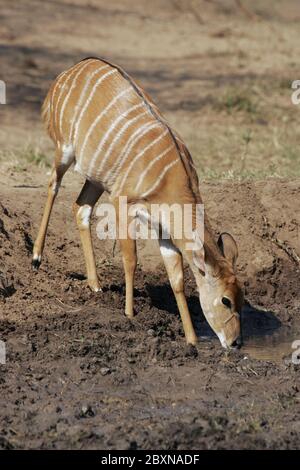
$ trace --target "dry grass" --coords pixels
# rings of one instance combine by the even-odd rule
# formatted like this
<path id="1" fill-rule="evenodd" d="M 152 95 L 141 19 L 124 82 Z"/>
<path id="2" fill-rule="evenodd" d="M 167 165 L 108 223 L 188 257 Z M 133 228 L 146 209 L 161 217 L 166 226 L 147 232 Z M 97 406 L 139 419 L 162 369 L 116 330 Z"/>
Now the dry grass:
<path id="1" fill-rule="evenodd" d="M 65 7 L 53 30 L 48 18 L 58 10 L 52 3 L 27 0 L 27 6 L 18 17 L 18 30 L 27 32 L 11 44 L 8 33 L 7 45 L 22 61 L 10 60 L 10 54 L 2 54 L 3 70 L 7 76 L 7 82 L 19 92 L 16 102 L 19 106 L 8 106 L 0 109 L 5 118 L 0 130 L 0 143 L 2 148 L 12 148 L 16 145 L 24 149 L 0 155 L 0 164 L 11 162 L 17 169 L 27 165 L 48 166 L 53 157 L 46 144 L 45 132 L 42 128 L 38 111 L 40 103 L 50 84 L 50 79 L 78 58 L 93 54 L 102 55 L 124 67 L 149 93 L 173 126 L 184 138 L 193 156 L 201 178 L 239 178 L 300 177 L 300 143 L 299 120 L 300 107 L 291 103 L 291 82 L 299 78 L 299 54 L 297 45 L 299 36 L 299 0 L 242 0 L 242 9 L 235 0 L 194 0 L 162 2 L 158 0 L 148 4 L 124 0 L 111 5 L 99 0 L 92 0 L 94 11 L 87 8 L 75 9 L 74 2 L 60 1 Z M 25 20 L 29 5 L 33 5 L 39 18 L 29 35 Z M 100 7 L 108 19 L 100 30 L 94 10 Z M 42 142 L 41 146 L 23 146 L 27 137 L 33 142 Z M 16 28 L 12 26 L 8 16 L 5 23 L 8 32 L 13 34 Z M 44 45 L 45 51 L 40 55 L 34 50 L 37 43 Z M 80 36 L 73 26 L 74 21 L 81 21 Z M 86 5 L 82 0 L 76 0 L 77 5 Z M 51 43 L 51 50 L 46 49 Z"/>
<path id="2" fill-rule="evenodd" d="M 263 83 L 251 83 L 246 87 L 224 87 L 218 91 L 218 96 L 207 99 L 200 118 L 191 126 L 185 125 L 183 134 L 192 154 L 200 176 L 205 179 L 227 178 L 252 179 L 262 179 L 268 177 L 300 177 L 300 143 L 299 120 L 300 106 L 293 105 L 291 101 L 291 79 L 283 79 L 267 86 Z"/>
<path id="3" fill-rule="evenodd" d="M 50 156 L 46 155 L 38 146 L 29 145 L 24 148 L 22 148 L 15 150 L 4 150 L 0 152 L 0 161 L 1 169 L 4 170 L 10 169 L 16 172 L 27 170 L 30 166 L 34 166 L 47 169 L 51 167 L 51 163 Z"/>

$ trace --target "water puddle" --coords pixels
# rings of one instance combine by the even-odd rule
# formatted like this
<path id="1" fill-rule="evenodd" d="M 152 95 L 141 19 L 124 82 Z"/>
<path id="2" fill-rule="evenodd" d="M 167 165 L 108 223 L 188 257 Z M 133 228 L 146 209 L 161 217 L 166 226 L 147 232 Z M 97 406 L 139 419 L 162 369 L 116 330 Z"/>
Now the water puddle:
<path id="1" fill-rule="evenodd" d="M 279 363 L 284 362 L 292 362 L 293 359 L 297 359 L 300 363 L 300 329 L 298 332 L 291 328 L 285 327 L 280 327 L 278 330 L 265 332 L 265 335 L 255 336 L 249 336 L 244 338 L 244 344 L 241 352 L 246 356 L 260 360 L 269 361 Z M 298 344 L 294 342 L 298 340 Z"/>
<path id="2" fill-rule="evenodd" d="M 300 325 L 292 326 L 284 326 L 273 312 L 256 309 L 249 304 L 244 306 L 242 314 L 243 336 L 244 344 L 241 351 L 250 357 L 260 360 L 269 361 L 277 363 L 290 362 L 296 358 L 300 359 L 300 329 Z M 299 343 L 294 343 L 299 339 Z M 299 353 L 297 354 L 298 349 Z"/>
<path id="3" fill-rule="evenodd" d="M 243 307 L 242 318 L 243 346 L 240 352 L 247 357 L 277 363 L 295 363 L 300 362 L 300 325 L 288 326 L 283 325 L 277 317 L 275 313 L 263 310 L 259 310 L 248 304 Z M 217 341 L 216 337 L 206 322 L 197 322 L 196 319 L 195 326 L 200 340 Z"/>

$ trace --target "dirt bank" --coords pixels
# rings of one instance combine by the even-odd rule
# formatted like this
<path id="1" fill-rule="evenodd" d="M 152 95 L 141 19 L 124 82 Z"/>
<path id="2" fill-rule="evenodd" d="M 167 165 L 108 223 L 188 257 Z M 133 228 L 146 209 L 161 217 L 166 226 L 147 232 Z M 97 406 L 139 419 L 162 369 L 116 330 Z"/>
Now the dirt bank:
<path id="1" fill-rule="evenodd" d="M 300 254 L 299 107 L 291 105 L 291 82 L 299 77 L 299 1 L 243 0 L 246 10 L 238 8 L 234 0 L 139 1 L 125 0 L 24 0 L 20 2 L 2 0 L 0 16 L 0 78 L 7 84 L 7 104 L 0 107 L 0 339 L 6 342 L 7 365 L 0 365 L 0 448 L 147 449 L 266 448 L 299 448 L 300 430 L 300 397 L 299 366 L 291 363 L 293 339 L 300 339 L 299 258 Z M 151 95 L 190 148 L 199 174 L 206 209 L 217 232 L 230 231 L 239 244 L 238 272 L 247 295 L 243 315 L 243 329 L 246 345 L 240 352 L 225 354 L 201 315 L 194 283 L 187 268 L 185 272 L 188 301 L 199 336 L 197 352 L 186 348 L 179 316 L 157 248 L 151 244 L 139 244 L 139 265 L 135 286 L 136 318 L 130 322 L 124 317 L 124 281 L 118 248 L 113 257 L 113 243 L 97 240 L 94 217 L 93 230 L 99 276 L 103 289 L 101 294 L 92 294 L 86 286 L 84 263 L 76 227 L 71 214 L 71 205 L 79 193 L 82 181 L 72 173 L 66 175 L 51 221 L 44 259 L 39 272 L 31 271 L 31 252 L 44 204 L 49 165 L 54 152 L 40 122 L 40 105 L 54 76 L 80 59 L 92 55 L 102 56 L 123 66 Z M 284 349 L 279 343 L 284 331 Z"/>
<path id="2" fill-rule="evenodd" d="M 193 281 L 186 269 L 186 283 L 190 306 L 200 338 L 197 354 L 185 347 L 180 319 L 159 257 L 148 246 L 139 246 L 140 262 L 136 282 L 135 301 L 137 317 L 131 322 L 124 318 L 124 284 L 119 252 L 112 259 L 112 243 L 95 240 L 99 274 L 104 293 L 95 295 L 85 285 L 83 260 L 76 228 L 69 208 L 79 188 L 70 173 L 58 199 L 51 223 L 44 261 L 38 273 L 31 271 L 30 262 L 32 242 L 41 214 L 46 174 L 33 169 L 37 174 L 13 174 L 1 184 L 0 200 L 1 338 L 7 344 L 7 365 L 1 367 L 1 445 L 5 448 L 179 448 L 293 448 L 298 446 L 300 427 L 298 366 L 292 365 L 289 357 L 279 362 L 258 361 L 242 351 L 226 355 L 212 335 L 200 312 Z M 299 271 L 291 255 L 299 246 L 299 188 L 296 182 L 270 180 L 259 183 L 223 183 L 202 185 L 215 228 L 230 230 L 238 240 L 240 249 L 239 271 L 246 288 L 246 298 L 250 305 L 244 307 L 244 334 L 261 335 L 264 330 L 276 330 L 283 324 L 289 327 L 298 322 L 299 302 Z M 40 185 L 35 186 L 38 175 Z"/>

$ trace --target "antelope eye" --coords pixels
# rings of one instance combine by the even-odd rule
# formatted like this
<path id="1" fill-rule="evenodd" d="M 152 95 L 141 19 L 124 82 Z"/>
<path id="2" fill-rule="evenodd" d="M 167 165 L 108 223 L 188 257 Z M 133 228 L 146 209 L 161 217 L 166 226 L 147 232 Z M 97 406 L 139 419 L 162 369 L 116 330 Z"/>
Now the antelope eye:
<path id="1" fill-rule="evenodd" d="M 231 309 L 232 305 L 230 299 L 226 297 L 224 297 L 222 298 L 222 302 L 227 308 Z"/>

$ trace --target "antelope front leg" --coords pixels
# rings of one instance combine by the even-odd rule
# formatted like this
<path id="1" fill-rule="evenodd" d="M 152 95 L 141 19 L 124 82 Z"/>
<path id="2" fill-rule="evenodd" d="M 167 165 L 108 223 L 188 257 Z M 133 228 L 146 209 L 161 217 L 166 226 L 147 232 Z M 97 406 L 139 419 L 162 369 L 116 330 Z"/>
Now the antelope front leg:
<path id="1" fill-rule="evenodd" d="M 187 343 L 194 345 L 197 343 L 197 338 L 188 308 L 184 292 L 183 263 L 182 256 L 178 249 L 173 244 L 170 240 L 160 240 L 159 243 L 161 252 L 170 282 L 172 289 L 174 293 L 181 318 Z"/>
<path id="2" fill-rule="evenodd" d="M 129 228 L 130 222 L 133 222 L 133 217 L 127 214 L 127 225 L 123 226 L 119 225 L 125 222 L 119 217 L 120 206 L 119 205 L 119 198 L 112 202 L 114 203 L 116 214 L 116 235 L 119 240 L 125 274 L 126 294 L 125 311 L 125 315 L 129 318 L 133 318 L 134 315 L 133 304 L 134 276 L 137 264 L 136 240 L 130 236 L 128 228 Z M 123 233 L 126 234 L 126 238 L 123 238 Z"/>
<path id="3" fill-rule="evenodd" d="M 83 249 L 87 273 L 89 287 L 94 291 L 97 292 L 101 290 L 97 274 L 95 259 L 92 242 L 90 223 L 92 211 L 96 203 L 103 192 L 103 188 L 99 186 L 95 186 L 90 181 L 86 181 L 77 200 L 73 205 L 73 209 L 77 225 L 79 229 L 80 236 Z"/>
<path id="4" fill-rule="evenodd" d="M 126 292 L 126 296 L 125 313 L 128 318 L 133 318 L 134 314 L 133 307 L 133 300 L 134 280 L 134 276 L 136 268 L 137 262 L 136 245 L 136 241 L 130 238 L 126 239 L 119 239 L 122 255 L 123 263 L 125 274 Z"/>

